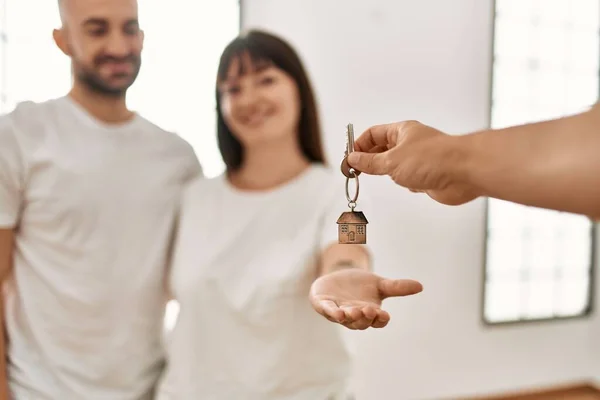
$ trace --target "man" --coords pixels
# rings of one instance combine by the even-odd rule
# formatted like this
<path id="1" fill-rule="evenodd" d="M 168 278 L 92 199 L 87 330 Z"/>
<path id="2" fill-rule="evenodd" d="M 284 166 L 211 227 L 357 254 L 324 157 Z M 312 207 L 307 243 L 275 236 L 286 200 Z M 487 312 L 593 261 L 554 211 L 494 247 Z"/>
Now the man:
<path id="1" fill-rule="evenodd" d="M 0 266 L 5 288 L 4 303 L 10 397 L 14 399 L 86 399 L 137 400 L 150 399 L 163 364 L 161 342 L 165 301 L 164 278 L 179 195 L 184 184 L 200 174 L 200 167 L 191 147 L 176 135 L 164 131 L 126 108 L 126 93 L 139 73 L 143 38 L 138 22 L 136 0 L 61 0 L 59 4 L 63 26 L 54 32 L 55 43 L 72 61 L 74 83 L 68 96 L 40 103 L 26 102 L 18 105 L 14 111 L 0 118 Z"/>
<path id="2" fill-rule="evenodd" d="M 414 121 L 409 121 L 371 127 L 355 141 L 356 151 L 347 158 L 350 165 L 360 171 L 375 175 L 388 175 L 398 184 L 416 192 L 424 192 L 441 204 L 458 205 L 466 203 L 480 196 L 495 198 L 531 206 L 586 215 L 597 219 L 600 215 L 600 103 L 583 112 L 563 118 L 460 136 L 451 136 L 433 128 Z"/>

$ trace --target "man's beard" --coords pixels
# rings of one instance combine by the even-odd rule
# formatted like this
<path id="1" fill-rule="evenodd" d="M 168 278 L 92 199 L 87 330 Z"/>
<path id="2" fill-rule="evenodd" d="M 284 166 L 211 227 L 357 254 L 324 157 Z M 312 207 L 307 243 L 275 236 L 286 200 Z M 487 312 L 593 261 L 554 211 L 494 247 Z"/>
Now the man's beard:
<path id="1" fill-rule="evenodd" d="M 104 79 L 93 69 L 85 67 L 81 63 L 74 61 L 74 71 L 75 79 L 87 87 L 91 91 L 105 96 L 118 97 L 124 96 L 128 89 L 135 81 L 139 73 L 141 66 L 141 57 L 131 55 L 125 59 L 119 60 L 109 57 L 104 57 L 101 59 L 95 61 L 94 66 L 99 67 L 108 62 L 128 62 L 133 64 L 134 68 L 133 73 L 129 76 L 129 80 L 125 83 L 119 86 L 115 86 L 111 85 Z"/>

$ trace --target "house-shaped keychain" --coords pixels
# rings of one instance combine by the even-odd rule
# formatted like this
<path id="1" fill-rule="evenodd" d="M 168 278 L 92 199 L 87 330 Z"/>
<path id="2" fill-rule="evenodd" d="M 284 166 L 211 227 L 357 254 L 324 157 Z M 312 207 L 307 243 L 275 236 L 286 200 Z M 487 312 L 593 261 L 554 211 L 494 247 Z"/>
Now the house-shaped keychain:
<path id="1" fill-rule="evenodd" d="M 366 244 L 366 225 L 369 223 L 362 211 L 348 211 L 341 214 L 337 221 L 338 227 L 338 236 L 340 244 Z"/>

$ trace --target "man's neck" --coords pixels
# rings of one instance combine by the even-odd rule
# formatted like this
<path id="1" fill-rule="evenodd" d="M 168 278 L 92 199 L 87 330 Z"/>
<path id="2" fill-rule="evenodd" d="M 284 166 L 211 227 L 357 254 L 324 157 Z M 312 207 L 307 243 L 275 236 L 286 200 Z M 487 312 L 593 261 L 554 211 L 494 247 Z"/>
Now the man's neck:
<path id="1" fill-rule="evenodd" d="M 133 118 L 134 113 L 129 110 L 126 105 L 126 96 L 111 97 L 99 95 L 86 90 L 75 85 L 69 93 L 70 97 L 79 104 L 94 117 L 105 123 L 111 124 L 115 124 L 127 122 Z"/>

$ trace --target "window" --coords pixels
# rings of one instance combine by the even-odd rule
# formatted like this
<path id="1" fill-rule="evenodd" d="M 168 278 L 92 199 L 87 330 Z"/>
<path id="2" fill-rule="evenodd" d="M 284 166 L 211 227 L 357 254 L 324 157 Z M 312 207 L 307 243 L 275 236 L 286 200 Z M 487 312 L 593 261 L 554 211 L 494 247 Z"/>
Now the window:
<path id="1" fill-rule="evenodd" d="M 2 83 L 2 91 L 4 95 L 2 112 L 10 112 L 18 102 L 27 100 L 42 101 L 65 94 L 68 90 L 71 82 L 69 59 L 62 54 L 53 41 L 52 30 L 60 24 L 57 1 L 37 0 L 3 0 L 6 4 L 6 13 L 5 17 L 6 27 L 6 45 L 2 60 L 4 76 Z"/>
<path id="2" fill-rule="evenodd" d="M 159 126 L 178 133 L 193 146 L 199 158 L 206 176 L 212 177 L 224 172 L 224 167 L 216 142 L 215 82 L 220 53 L 228 42 L 239 33 L 240 17 L 239 0 L 221 0 L 212 2 L 208 8 L 196 1 L 182 0 L 156 0 L 139 0 L 140 23 L 146 35 L 140 75 L 130 90 L 128 98 L 129 106 Z M 18 102 L 26 100 L 43 101 L 67 94 L 71 84 L 70 62 L 53 43 L 52 30 L 60 25 L 57 2 L 49 0 L 0 0 L 0 105 L 2 114 L 11 111 Z M 172 326 L 178 307 L 172 302 L 167 311 L 167 327 Z"/>
<path id="3" fill-rule="evenodd" d="M 348 225 L 345 224 L 341 226 L 341 232 L 344 233 L 348 233 Z"/>
<path id="4" fill-rule="evenodd" d="M 222 173 L 224 167 L 217 144 L 216 129 L 215 83 L 220 55 L 225 46 L 239 33 L 240 19 L 239 0 L 222 0 L 211 2 L 211 7 L 207 8 L 201 2 L 185 0 L 168 0 L 168 12 L 165 12 L 165 0 L 139 0 L 140 23 L 145 32 L 145 44 L 140 74 L 129 95 L 130 106 L 163 128 L 176 132 L 189 142 L 195 149 L 206 176 L 213 177 Z"/>
<path id="5" fill-rule="evenodd" d="M 496 5 L 491 123 L 494 128 L 558 117 L 582 111 L 598 99 L 600 60 L 600 0 L 496 0 Z M 565 318 L 586 315 L 591 308 L 594 224 L 586 217 L 522 206 L 492 199 L 488 201 L 484 301 L 483 308 L 484 320 L 489 324 L 533 320 Z"/>
<path id="6" fill-rule="evenodd" d="M 357 228 L 357 233 L 360 234 L 364 234 L 364 228 L 366 228 L 362 225 L 358 225 Z"/>

